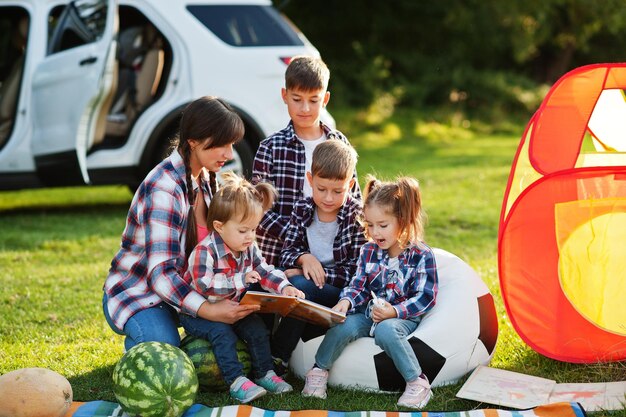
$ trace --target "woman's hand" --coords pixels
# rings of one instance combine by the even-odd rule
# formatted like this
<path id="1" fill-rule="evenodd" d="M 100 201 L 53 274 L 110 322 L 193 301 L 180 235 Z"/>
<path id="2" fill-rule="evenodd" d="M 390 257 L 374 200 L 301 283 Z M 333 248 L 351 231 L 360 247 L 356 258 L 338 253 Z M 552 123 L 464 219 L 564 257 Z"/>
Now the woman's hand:
<path id="1" fill-rule="evenodd" d="M 291 285 L 284 287 L 282 291 L 282 294 L 288 296 L 293 296 L 299 298 L 305 298 L 305 294 L 302 291 Z"/>
<path id="2" fill-rule="evenodd" d="M 393 308 L 391 304 L 384 300 L 380 299 L 384 304 L 380 306 L 376 306 L 372 308 L 371 313 L 371 317 L 374 322 L 377 323 L 387 319 L 397 317 L 397 311 Z"/>
<path id="3" fill-rule="evenodd" d="M 206 320 L 220 322 L 228 324 L 232 324 L 242 319 L 248 315 L 260 309 L 260 306 L 256 305 L 242 305 L 232 300 L 225 299 L 214 303 L 204 302 L 197 311 L 197 316 Z"/>
<path id="4" fill-rule="evenodd" d="M 344 314 L 351 308 L 351 304 L 350 301 L 346 299 L 341 299 L 332 309 L 333 310 Z"/>
<path id="5" fill-rule="evenodd" d="M 314 281 L 315 285 L 321 289 L 325 283 L 326 274 L 324 268 L 314 255 L 308 253 L 302 255 L 297 259 L 297 263 L 302 267 L 303 275 L 308 279 Z"/>

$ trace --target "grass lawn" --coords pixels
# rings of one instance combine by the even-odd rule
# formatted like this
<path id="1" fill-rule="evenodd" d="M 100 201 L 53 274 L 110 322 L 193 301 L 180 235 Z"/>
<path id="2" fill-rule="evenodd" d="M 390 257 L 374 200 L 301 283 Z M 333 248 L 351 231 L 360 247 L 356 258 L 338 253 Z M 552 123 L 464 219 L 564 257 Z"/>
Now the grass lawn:
<path id="1" fill-rule="evenodd" d="M 0 192 L 0 374 L 24 367 L 45 367 L 65 375 L 72 384 L 75 401 L 115 400 L 111 388 L 111 371 L 123 352 L 122 338 L 109 329 L 102 314 L 101 290 L 111 260 L 119 245 L 131 194 L 124 186 L 112 186 Z M 410 113 L 399 113 L 385 121 L 370 127 L 354 112 L 335 111 L 339 128 L 347 134 L 359 152 L 359 172 L 361 183 L 369 172 L 383 178 L 391 178 L 398 174 L 412 175 L 420 180 L 424 202 L 429 218 L 425 239 L 431 246 L 443 248 L 461 257 L 479 273 L 494 294 L 498 311 L 500 334 L 492 366 L 567 382 L 606 382 L 626 379 L 626 363 L 580 365 L 558 362 L 535 353 L 520 340 L 508 320 L 499 292 L 497 269 L 497 230 L 501 203 L 510 167 L 523 127 L 515 126 L 504 133 L 493 133 L 478 126 L 460 128 L 453 124 L 428 123 Z M 376 394 L 330 388 L 327 401 L 300 398 L 301 381 L 292 378 L 297 393 L 280 396 L 267 396 L 255 402 L 255 406 L 272 409 L 396 410 L 397 395 Z M 455 395 L 463 381 L 436 390 L 427 410 L 462 410 L 491 407 L 487 404 L 457 399 Z M 202 393 L 197 401 L 210 406 L 233 404 L 227 394 Z M 626 416 L 625 409 L 617 412 L 594 414 Z"/>

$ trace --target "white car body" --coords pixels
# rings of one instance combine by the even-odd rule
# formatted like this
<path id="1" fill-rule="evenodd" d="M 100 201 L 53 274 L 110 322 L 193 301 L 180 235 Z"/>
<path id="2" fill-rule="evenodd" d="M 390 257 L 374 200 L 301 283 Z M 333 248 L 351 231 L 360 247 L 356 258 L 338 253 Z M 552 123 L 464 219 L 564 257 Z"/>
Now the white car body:
<path id="1" fill-rule="evenodd" d="M 17 95 L 12 103 L 9 92 L 0 97 L 0 122 L 10 130 L 0 140 L 0 190 L 36 187 L 90 184 L 122 184 L 137 185 L 148 171 L 162 156 L 167 143 L 177 132 L 181 110 L 194 99 L 206 95 L 220 96 L 238 110 L 246 125 L 246 138 L 236 148 L 236 159 L 227 167 L 249 175 L 254 153 L 261 139 L 286 126 L 289 118 L 280 94 L 289 57 L 302 54 L 319 56 L 319 52 L 291 25 L 272 8 L 270 1 L 128 0 L 78 0 L 74 2 L 59 0 L 0 0 L 0 40 L 14 38 L 1 31 L 17 27 L 16 20 L 26 18 L 28 25 Z M 268 30 L 282 30 L 291 44 L 273 45 L 262 42 L 263 26 L 244 28 L 243 23 L 255 16 L 266 22 Z M 144 51 L 135 60 L 141 60 L 141 67 L 122 64 L 118 50 L 134 29 L 138 34 L 132 47 Z M 149 99 L 136 103 L 140 88 L 133 85 L 146 77 L 151 80 Z M 1 66 L 5 90 L 9 89 L 11 64 L 8 57 Z M 217 35 L 196 16 L 203 16 L 214 24 L 234 45 Z M 148 50 L 156 60 L 154 75 L 146 76 Z M 115 96 L 122 90 L 122 70 L 131 81 L 122 98 Z M 121 112 L 115 113 L 113 109 L 121 103 L 128 103 L 132 96 L 132 104 L 123 104 Z M 335 121 L 325 112 L 323 119 L 332 125 Z M 249 36 L 249 42 L 261 42 L 257 45 L 249 45 L 242 35 Z M 216 9 L 229 21 L 220 22 Z M 146 44 L 139 49 L 137 38 Z M 88 33 L 83 37 L 76 41 L 77 34 Z"/>

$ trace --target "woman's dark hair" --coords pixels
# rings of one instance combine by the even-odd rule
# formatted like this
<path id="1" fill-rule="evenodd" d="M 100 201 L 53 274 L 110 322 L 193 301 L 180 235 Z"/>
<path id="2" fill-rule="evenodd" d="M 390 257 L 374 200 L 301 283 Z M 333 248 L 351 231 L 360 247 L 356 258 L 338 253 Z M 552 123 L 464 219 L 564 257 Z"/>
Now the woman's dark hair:
<path id="1" fill-rule="evenodd" d="M 195 195 L 192 182 L 192 174 L 190 165 L 191 149 L 189 142 L 190 139 L 203 143 L 204 149 L 226 146 L 242 139 L 244 135 L 244 124 L 241 118 L 231 106 L 222 99 L 214 96 L 205 96 L 194 101 L 185 108 L 182 115 L 178 137 L 174 141 L 175 148 L 179 151 L 185 164 L 187 194 L 189 205 L 187 224 L 185 251 L 188 257 L 197 242 L 197 235 L 194 211 Z M 215 172 L 209 172 L 211 193 L 215 194 L 217 186 L 216 176 Z"/>

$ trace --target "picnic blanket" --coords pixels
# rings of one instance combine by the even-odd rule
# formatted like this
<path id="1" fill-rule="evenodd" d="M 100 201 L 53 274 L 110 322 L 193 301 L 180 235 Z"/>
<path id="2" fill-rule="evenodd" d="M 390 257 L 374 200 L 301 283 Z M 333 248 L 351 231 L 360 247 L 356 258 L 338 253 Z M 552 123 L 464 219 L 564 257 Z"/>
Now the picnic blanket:
<path id="1" fill-rule="evenodd" d="M 585 417 L 586 413 L 581 405 L 575 402 L 563 402 L 540 406 L 526 410 L 485 409 L 466 411 L 440 412 L 423 411 L 409 412 L 374 411 L 360 411 L 350 412 L 323 410 L 278 411 L 266 410 L 246 405 L 236 405 L 221 407 L 209 407 L 199 404 L 195 404 L 183 414 L 183 417 Z M 102 401 L 95 401 L 84 403 L 75 402 L 65 417 L 129 417 L 117 403 Z"/>

